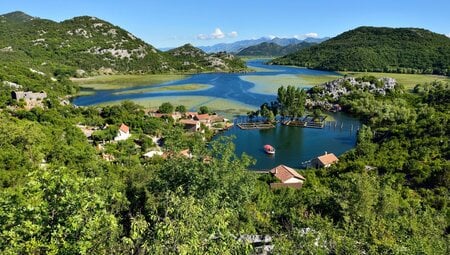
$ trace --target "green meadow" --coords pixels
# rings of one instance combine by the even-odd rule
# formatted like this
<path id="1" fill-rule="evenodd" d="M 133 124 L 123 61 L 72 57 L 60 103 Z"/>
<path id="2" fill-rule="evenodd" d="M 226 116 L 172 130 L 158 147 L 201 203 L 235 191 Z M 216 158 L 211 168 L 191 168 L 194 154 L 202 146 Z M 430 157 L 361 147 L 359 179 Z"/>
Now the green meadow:
<path id="1" fill-rule="evenodd" d="M 97 76 L 85 78 L 72 79 L 72 81 L 79 85 L 80 87 L 85 88 L 91 88 L 95 90 L 105 90 L 126 88 L 135 86 L 144 85 L 150 85 L 157 84 L 184 79 L 188 77 L 187 75 L 171 74 L 149 74 L 147 75 L 107 75 Z"/>
<path id="2" fill-rule="evenodd" d="M 179 105 L 183 105 L 190 109 L 198 110 L 199 107 L 205 105 L 211 110 L 217 112 L 223 113 L 229 116 L 236 115 L 245 114 L 249 111 L 257 109 L 256 107 L 235 101 L 221 98 L 204 96 L 163 96 L 161 97 L 157 97 L 138 99 L 133 99 L 132 101 L 146 108 L 156 110 L 161 104 L 165 102 L 169 102 L 175 106 Z M 121 103 L 121 101 L 112 101 L 110 102 L 103 103 L 99 105 L 116 105 Z"/>
<path id="3" fill-rule="evenodd" d="M 211 85 L 203 84 L 184 84 L 180 85 L 170 85 L 162 87 L 154 87 L 137 89 L 124 91 L 117 92 L 113 93 L 114 95 L 129 94 L 137 94 L 150 92 L 154 92 L 175 91 L 193 91 L 204 90 L 208 89 L 212 87 Z"/>
<path id="4" fill-rule="evenodd" d="M 306 89 L 312 86 L 307 85 L 303 85 L 302 83 L 296 75 L 291 75 L 283 74 L 281 75 L 276 75 L 266 76 L 254 75 L 240 76 L 240 79 L 250 82 L 256 85 L 248 91 L 261 94 L 276 94 L 279 87 L 290 85 Z"/>

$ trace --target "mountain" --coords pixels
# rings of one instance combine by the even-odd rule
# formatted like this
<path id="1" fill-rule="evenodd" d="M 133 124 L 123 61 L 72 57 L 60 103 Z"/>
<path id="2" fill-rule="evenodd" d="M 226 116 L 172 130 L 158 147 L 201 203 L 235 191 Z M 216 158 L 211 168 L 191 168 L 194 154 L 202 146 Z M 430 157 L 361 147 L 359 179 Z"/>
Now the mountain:
<path id="1" fill-rule="evenodd" d="M 301 40 L 294 38 L 276 38 L 262 37 L 257 39 L 237 41 L 233 43 L 222 43 L 210 46 L 200 46 L 198 47 L 208 53 L 217 52 L 223 52 L 225 51 L 231 53 L 237 53 L 242 50 L 251 46 L 257 45 L 265 42 L 269 42 L 284 46 L 295 44 L 297 44 L 303 41 L 310 42 L 314 42 L 319 43 L 328 38 L 308 38 Z"/>
<path id="2" fill-rule="evenodd" d="M 237 53 L 238 56 L 281 56 L 289 54 L 297 51 L 301 49 L 310 47 L 316 44 L 316 43 L 301 42 L 296 44 L 291 44 L 286 46 L 282 46 L 276 43 L 270 42 L 263 42 L 263 43 L 245 48 Z"/>
<path id="3" fill-rule="evenodd" d="M 195 47 L 190 44 L 187 44 L 180 47 L 167 51 L 167 54 L 173 58 L 173 62 L 178 64 L 173 66 L 178 70 L 187 71 L 206 71 L 210 70 L 217 71 L 224 71 L 243 70 L 246 68 L 245 64 L 238 58 L 231 54 L 225 53 L 226 52 L 218 53 L 208 54 L 200 49 Z"/>
<path id="4" fill-rule="evenodd" d="M 34 18 L 22 12 L 15 12 L 0 16 L 0 63 L 14 64 L 28 67 L 43 72 L 59 74 L 63 73 L 71 76 L 83 74 L 126 73 L 156 73 L 186 71 L 183 67 L 184 59 L 176 57 L 168 53 L 162 52 L 125 30 L 106 21 L 93 17 L 85 16 L 72 18 L 59 23 L 49 20 Z M 190 67 L 200 67 L 194 70 L 190 68 L 189 71 L 236 71 L 233 66 L 228 66 L 227 56 L 213 56 L 221 59 L 223 65 L 217 66 L 213 65 L 209 66 L 204 63 L 194 63 Z M 239 71 L 244 64 L 238 60 L 234 60 L 233 64 L 239 64 Z"/>
<path id="5" fill-rule="evenodd" d="M 358 28 L 345 32 L 320 44 L 299 51 L 280 58 L 275 59 L 270 63 L 275 64 L 304 66 L 310 68 L 328 70 L 375 71 L 417 73 L 429 73 L 450 75 L 450 38 L 424 29 L 416 28 L 359 27 Z"/>
<path id="6" fill-rule="evenodd" d="M 309 37 L 303 40 L 304 42 L 315 43 L 321 43 L 331 38 L 329 37 L 317 38 Z"/>
<path id="7" fill-rule="evenodd" d="M 11 22 L 24 22 L 32 20 L 36 18 L 29 15 L 23 12 L 19 11 L 15 11 L 15 12 L 8 13 L 0 16 L 0 20 L 3 20 Z"/>
<path id="8" fill-rule="evenodd" d="M 245 48 L 251 46 L 264 42 L 270 41 L 270 39 L 268 38 L 263 37 L 258 39 L 244 40 L 238 41 L 231 43 L 223 43 L 217 44 L 210 46 L 201 46 L 197 47 L 208 53 L 221 52 L 228 52 L 232 53 L 239 52 L 240 50 Z"/>

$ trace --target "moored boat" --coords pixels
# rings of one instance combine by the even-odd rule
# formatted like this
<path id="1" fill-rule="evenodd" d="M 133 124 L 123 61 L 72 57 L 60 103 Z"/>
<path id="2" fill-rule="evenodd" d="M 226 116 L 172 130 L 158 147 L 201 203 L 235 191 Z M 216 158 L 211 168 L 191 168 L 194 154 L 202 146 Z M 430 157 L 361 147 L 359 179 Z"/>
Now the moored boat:
<path id="1" fill-rule="evenodd" d="M 265 146 L 264 144 L 264 148 L 263 146 L 265 152 L 268 154 L 275 154 L 275 148 L 272 146 L 268 144 L 266 144 Z"/>

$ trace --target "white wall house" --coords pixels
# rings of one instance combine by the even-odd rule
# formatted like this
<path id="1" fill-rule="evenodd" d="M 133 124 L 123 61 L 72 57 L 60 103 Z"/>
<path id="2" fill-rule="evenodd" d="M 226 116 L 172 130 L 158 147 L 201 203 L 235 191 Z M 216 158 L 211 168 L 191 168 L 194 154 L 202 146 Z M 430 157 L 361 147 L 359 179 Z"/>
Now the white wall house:
<path id="1" fill-rule="evenodd" d="M 113 139 L 116 141 L 120 141 L 128 139 L 131 136 L 129 127 L 126 125 L 122 123 L 118 131 L 118 133 L 116 137 Z"/>

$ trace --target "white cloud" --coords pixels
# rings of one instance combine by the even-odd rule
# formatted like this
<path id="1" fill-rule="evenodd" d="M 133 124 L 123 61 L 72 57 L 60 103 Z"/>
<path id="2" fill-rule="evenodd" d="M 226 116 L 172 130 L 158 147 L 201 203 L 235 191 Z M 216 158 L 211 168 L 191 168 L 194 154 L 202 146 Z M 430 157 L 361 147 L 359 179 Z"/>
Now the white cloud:
<path id="1" fill-rule="evenodd" d="M 197 37 L 197 39 L 202 40 L 206 40 L 210 39 L 208 35 L 202 34 L 198 34 Z"/>
<path id="2" fill-rule="evenodd" d="M 450 33 L 449 33 L 447 34 L 445 35 L 450 38 Z"/>
<path id="3" fill-rule="evenodd" d="M 213 33 L 209 34 L 199 34 L 197 35 L 197 39 L 202 40 L 221 39 L 228 37 L 229 38 L 234 38 L 238 36 L 238 32 L 234 31 L 232 31 L 226 34 L 219 28 L 216 28 Z"/>
<path id="4" fill-rule="evenodd" d="M 277 36 L 273 35 L 268 35 L 267 38 L 271 39 L 271 40 L 275 38 L 277 38 Z"/>
<path id="5" fill-rule="evenodd" d="M 318 36 L 318 34 L 313 32 L 311 33 L 309 33 L 305 34 L 306 38 L 317 38 Z"/>
<path id="6" fill-rule="evenodd" d="M 233 32 L 228 33 L 228 37 L 233 38 L 237 37 L 238 35 L 239 34 L 235 31 L 231 31 Z"/>
<path id="7" fill-rule="evenodd" d="M 313 32 L 304 34 L 296 35 L 293 36 L 294 38 L 302 40 L 308 38 L 317 38 L 319 35 L 317 33 Z"/>
<path id="8" fill-rule="evenodd" d="M 214 32 L 211 35 L 212 39 L 221 39 L 225 37 L 225 35 L 221 30 L 220 28 L 216 28 Z"/>

